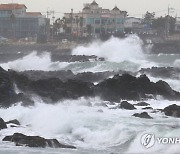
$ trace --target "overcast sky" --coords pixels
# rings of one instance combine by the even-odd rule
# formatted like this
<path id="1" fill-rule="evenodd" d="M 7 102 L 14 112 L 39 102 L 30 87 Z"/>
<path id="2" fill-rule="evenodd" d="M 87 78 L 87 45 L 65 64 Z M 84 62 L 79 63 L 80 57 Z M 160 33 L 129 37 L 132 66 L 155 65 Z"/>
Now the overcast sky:
<path id="1" fill-rule="evenodd" d="M 168 4 L 171 7 L 176 9 L 176 11 L 170 13 L 174 16 L 176 15 L 180 16 L 180 0 L 96 0 L 96 1 L 101 7 L 111 9 L 116 5 L 122 10 L 126 10 L 128 12 L 130 16 L 134 16 L 141 17 L 146 11 L 155 12 L 157 16 L 168 14 L 167 13 Z M 26 5 L 28 9 L 28 11 L 33 11 L 44 12 L 44 13 L 48 10 L 54 10 L 60 13 L 56 13 L 56 17 L 64 15 L 61 13 L 66 12 L 70 12 L 71 8 L 73 8 L 74 12 L 78 12 L 82 10 L 84 2 L 85 3 L 89 3 L 93 1 L 94 0 L 0 0 L 0 3 L 13 3 L 11 2 L 18 3 L 22 3 Z M 162 11 L 162 10 L 166 10 L 167 11 Z"/>

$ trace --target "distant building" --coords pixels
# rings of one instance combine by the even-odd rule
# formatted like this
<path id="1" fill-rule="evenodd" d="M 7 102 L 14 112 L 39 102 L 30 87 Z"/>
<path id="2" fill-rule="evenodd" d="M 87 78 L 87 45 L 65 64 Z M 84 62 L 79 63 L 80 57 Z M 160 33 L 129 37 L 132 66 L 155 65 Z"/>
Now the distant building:
<path id="1" fill-rule="evenodd" d="M 140 18 L 131 17 L 127 17 L 125 20 L 125 24 L 124 25 L 126 34 L 127 33 L 141 33 L 142 32 L 144 27 L 142 23 L 142 19 Z"/>
<path id="2" fill-rule="evenodd" d="M 17 38 L 17 39 L 29 37 L 35 37 L 40 34 L 44 34 L 48 33 L 49 25 L 49 20 L 39 12 L 26 12 L 27 7 L 23 4 L 19 4 L 11 3 L 9 4 L 0 4 L 0 35 L 4 37 L 11 38 Z"/>
<path id="3" fill-rule="evenodd" d="M 180 17 L 178 17 L 177 19 L 176 17 L 175 30 L 176 31 L 180 31 Z"/>
<path id="4" fill-rule="evenodd" d="M 101 34 L 112 33 L 123 33 L 124 31 L 124 23 L 127 12 L 125 11 L 121 11 L 116 5 L 112 10 L 106 9 L 104 9 L 97 4 L 96 1 L 91 2 L 93 3 L 84 4 L 84 7 L 82 11 L 78 13 L 72 13 L 74 12 L 69 13 L 65 13 L 65 18 L 66 18 L 68 22 L 67 27 L 70 29 L 71 33 L 79 36 L 80 35 L 86 36 L 88 35 L 92 35 L 97 36 Z"/>

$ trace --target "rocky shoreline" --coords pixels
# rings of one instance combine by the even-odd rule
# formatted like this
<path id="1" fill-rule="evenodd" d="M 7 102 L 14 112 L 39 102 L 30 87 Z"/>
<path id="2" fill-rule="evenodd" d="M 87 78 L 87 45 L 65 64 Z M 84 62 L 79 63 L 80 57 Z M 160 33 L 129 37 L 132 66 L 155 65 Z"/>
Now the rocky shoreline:
<path id="1" fill-rule="evenodd" d="M 98 97 L 103 102 L 94 104 L 90 102 L 86 104 L 89 107 L 95 106 L 96 107 L 105 107 L 102 109 L 97 109 L 97 113 L 103 113 L 106 109 L 109 111 L 120 110 L 125 110 L 130 111 L 128 115 L 132 118 L 139 120 L 142 118 L 148 121 L 150 121 L 157 118 L 153 114 L 158 114 L 162 115 L 162 118 L 170 118 L 168 117 L 180 118 L 180 106 L 173 104 L 164 106 L 160 109 L 151 105 L 149 100 L 157 100 L 160 96 L 163 100 L 174 101 L 180 101 L 180 92 L 175 90 L 166 82 L 163 80 L 170 79 L 179 80 L 180 69 L 173 67 L 162 67 L 142 68 L 136 72 L 118 71 L 90 72 L 76 73 L 70 70 L 48 71 L 38 71 L 32 70 L 19 72 L 12 70 L 5 70 L 0 66 L 0 108 L 8 108 L 19 103 L 24 106 L 31 107 L 35 105 L 34 97 L 40 98 L 46 105 L 53 104 L 57 105 L 65 100 L 75 101 L 83 98 L 87 99 L 96 98 Z M 35 44 L 33 45 L 16 45 L 0 46 L 0 62 L 6 62 L 24 57 L 36 49 L 38 55 L 45 51 L 49 52 L 51 56 L 51 61 L 68 62 L 80 62 L 80 63 L 92 61 L 105 61 L 105 59 L 92 55 L 93 56 L 71 55 L 71 49 L 63 49 L 57 45 L 46 44 L 42 45 Z M 44 148 L 48 147 L 53 148 L 63 148 L 76 149 L 77 147 L 73 145 L 68 145 L 61 143 L 56 139 L 49 139 L 39 136 L 30 136 L 25 133 L 19 133 L 22 131 L 18 131 L 4 135 L 2 141 L 7 143 L 12 142 L 17 146 L 22 146 Z M 18 120 L 6 119 L 6 122 L 0 117 L 0 130 L 10 129 L 12 127 L 21 127 L 22 125 Z M 158 77 L 163 79 L 156 82 L 152 81 L 149 75 L 153 77 Z M 153 49 L 154 53 L 157 54 L 161 51 L 161 46 L 157 47 L 158 50 Z M 177 51 L 168 49 L 168 50 L 173 51 L 168 53 L 178 53 L 179 49 Z M 83 136 L 79 141 L 84 142 Z M 25 127 L 29 128 L 31 126 L 26 125 Z"/>
<path id="2" fill-rule="evenodd" d="M 64 61 L 68 62 L 81 61 L 89 61 L 89 59 L 98 59 L 98 57 L 94 56 L 79 56 L 81 55 L 76 56 L 72 56 L 71 54 L 71 50 L 75 47 L 79 45 L 85 45 L 87 44 L 83 44 L 75 43 L 74 42 L 69 44 L 65 44 L 59 43 L 61 44 L 56 43 L 54 44 L 50 43 L 46 44 L 35 44 L 37 43 L 29 44 L 22 43 L 12 44 L 8 44 L 0 45 L 0 62 L 2 63 L 18 59 L 19 58 L 21 58 L 29 54 L 33 51 L 37 51 L 39 54 L 43 52 L 47 52 L 51 53 L 51 57 L 52 61 L 59 61 L 64 62 Z M 168 54 L 180 54 L 180 44 L 177 42 L 166 42 L 162 43 L 154 43 L 152 46 L 151 52 L 148 53 L 150 54 L 157 54 L 161 53 Z M 101 59 L 100 57 L 100 60 L 104 60 L 103 58 Z"/>
<path id="3" fill-rule="evenodd" d="M 153 109 L 148 102 L 149 99 L 156 99 L 156 97 L 160 96 L 167 100 L 180 100 L 180 93 L 172 89 L 167 82 L 161 80 L 157 82 L 152 82 L 144 73 L 138 77 L 136 77 L 132 74 L 123 71 L 118 73 L 117 72 L 81 73 L 75 75 L 70 71 L 56 71 L 52 72 L 36 71 L 32 71 L 18 72 L 10 70 L 6 71 L 2 68 L 0 68 L 0 103 L 1 107 L 6 108 L 19 102 L 22 102 L 22 105 L 27 106 L 31 106 L 35 104 L 31 96 L 33 95 L 37 95 L 43 99 L 47 103 L 55 103 L 59 101 L 68 99 L 73 100 L 78 99 L 82 97 L 99 97 L 107 103 L 103 104 L 97 104 L 112 110 L 131 110 L 138 111 L 131 115 L 135 118 L 141 118 L 149 120 L 154 119 L 147 111 L 151 111 L 151 113 L 159 113 L 176 118 L 180 118 L 180 106 L 173 104 L 168 106 L 163 109 Z M 17 132 L 4 137 L 2 140 L 8 142 L 14 142 L 16 146 L 38 147 L 43 148 L 49 147 L 54 148 L 65 148 L 76 149 L 76 147 L 72 145 L 68 145 L 60 143 L 57 139 L 48 139 L 38 136 L 30 136 Z M 5 122 L 1 117 L 0 122 L 0 129 L 8 129 L 8 127 L 17 127 L 22 126 L 18 120 L 12 120 Z M 16 93 L 14 85 L 16 85 L 19 90 L 24 93 Z M 108 104 L 116 104 L 113 108 L 109 107 L 108 108 Z M 139 103 L 133 104 L 129 103 L 128 101 L 135 101 Z M 143 111 L 139 112 L 138 107 L 141 107 Z M 139 72 L 143 73 L 147 70 L 142 70 Z M 103 110 L 98 110 L 98 112 L 103 112 Z M 95 85 L 94 82 L 99 82 Z M 113 76 L 112 79 L 108 77 Z"/>
<path id="4" fill-rule="evenodd" d="M 94 73 L 87 73 L 75 75 L 71 72 L 62 71 L 53 73 L 51 72 L 45 72 L 41 74 L 44 75 L 44 78 L 37 78 L 37 71 L 31 71 L 29 75 L 25 72 L 6 71 L 1 68 L 0 71 L 0 88 L 1 94 L 0 104 L 2 107 L 6 107 L 20 101 L 24 102 L 24 105 L 28 105 L 33 104 L 33 100 L 31 100 L 31 95 L 35 94 L 50 102 L 57 102 L 64 99 L 77 99 L 81 97 L 95 97 L 97 96 L 106 101 L 116 102 L 120 102 L 122 100 L 137 100 L 156 99 L 157 96 L 161 96 L 168 100 L 180 100 L 180 93 L 172 89 L 167 82 L 161 80 L 157 82 L 151 82 L 149 78 L 145 75 L 141 75 L 138 77 L 125 73 L 119 74 L 114 73 L 116 72 Z M 24 92 L 22 93 L 16 94 L 14 88 L 15 84 L 19 90 Z M 57 76 L 63 76 L 62 78 L 66 78 L 70 74 L 72 76 L 63 81 Z M 90 79 L 88 82 L 88 78 L 92 78 L 99 84 L 94 84 Z M 111 75 L 115 76 L 112 78 L 107 78 Z M 101 78 L 98 74 L 102 74 Z"/>

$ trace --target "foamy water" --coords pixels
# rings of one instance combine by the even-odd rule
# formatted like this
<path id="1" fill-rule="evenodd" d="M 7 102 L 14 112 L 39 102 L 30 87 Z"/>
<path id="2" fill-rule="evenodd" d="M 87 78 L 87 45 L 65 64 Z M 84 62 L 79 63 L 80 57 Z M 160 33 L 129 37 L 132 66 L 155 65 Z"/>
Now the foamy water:
<path id="1" fill-rule="evenodd" d="M 123 110 L 121 109 L 111 110 L 106 107 L 101 106 L 97 106 L 97 103 L 107 103 L 102 101 L 98 98 L 94 98 L 88 99 L 83 98 L 76 100 L 68 100 L 60 102 L 55 105 L 40 103 L 36 103 L 36 105 L 32 107 L 27 108 L 20 105 L 14 106 L 7 109 L 0 109 L 0 115 L 6 120 L 16 118 L 21 122 L 22 126 L 18 128 L 11 128 L 1 131 L 1 138 L 5 135 L 11 134 L 15 132 L 19 132 L 24 133 L 28 135 L 39 135 L 48 138 L 56 138 L 60 141 L 67 144 L 72 144 L 78 147 L 80 151 L 83 150 L 99 150 L 101 151 L 109 149 L 112 152 L 128 152 L 132 153 L 143 152 L 155 152 L 159 151 L 164 152 L 171 149 L 171 146 L 167 148 L 165 145 L 159 147 L 158 145 L 149 150 L 145 149 L 140 143 L 140 138 L 143 134 L 148 133 L 152 133 L 157 135 L 155 136 L 173 136 L 177 135 L 176 133 L 180 132 L 179 125 L 180 127 L 180 120 L 173 118 L 167 118 L 161 113 L 151 113 L 151 110 L 147 112 L 154 118 L 153 120 L 141 119 L 133 117 L 132 118 L 132 114 L 140 112 L 142 107 L 138 107 L 138 109 L 133 111 Z M 148 103 L 150 103 L 153 108 L 157 108 L 161 109 L 173 103 L 180 104 L 179 102 L 173 102 L 157 100 L 149 100 Z M 172 148 L 178 150 L 178 148 L 176 145 Z M 13 147 L 9 142 L 8 146 Z M 136 102 L 129 102 L 134 104 L 138 102 Z M 112 107 L 111 104 L 107 106 Z"/>
<path id="2" fill-rule="evenodd" d="M 11 135 L 16 132 L 20 132 L 29 135 L 39 135 L 46 138 L 55 138 L 64 143 L 76 146 L 78 150 L 60 149 L 54 149 L 48 148 L 44 149 L 20 147 L 15 147 L 13 143 L 8 143 L 0 141 L 0 154 L 52 154 L 63 153 L 67 154 L 76 153 L 80 154 L 113 153 L 175 153 L 179 152 L 179 145 L 163 145 L 155 144 L 152 148 L 148 149 L 141 145 L 140 140 L 142 135 L 146 133 L 151 133 L 158 137 L 179 137 L 180 131 L 180 120 L 172 117 L 166 117 L 162 112 L 152 113 L 152 110 L 146 110 L 151 117 L 155 118 L 149 120 L 132 117 L 133 114 L 143 112 L 142 107 L 137 107 L 137 110 L 130 111 L 119 109 L 108 109 L 114 107 L 118 104 L 112 105 L 98 98 L 81 98 L 77 100 L 68 100 L 60 101 L 56 104 L 48 104 L 48 102 L 44 102 L 39 98 L 34 95 L 33 100 L 36 102 L 34 106 L 28 107 L 24 107 L 19 104 L 13 106 L 6 109 L 0 109 L 0 116 L 6 121 L 16 119 L 20 121 L 21 126 L 16 128 L 10 128 L 0 131 L 0 139 L 7 135 Z M 54 71 L 55 70 L 71 70 L 75 73 L 87 71 L 95 72 L 112 71 L 117 71 L 122 70 L 135 72 L 142 68 L 154 66 L 178 66 L 179 62 L 179 55 L 149 55 L 144 53 L 143 48 L 143 43 L 137 36 L 133 35 L 125 39 L 112 38 L 105 42 L 96 41 L 86 46 L 79 46 L 72 51 L 72 54 L 77 55 L 94 55 L 107 59 L 103 62 L 94 61 L 81 63 L 79 62 L 68 63 L 56 62 L 52 62 L 50 54 L 46 52 L 39 54 L 35 51 L 25 57 L 0 65 L 5 69 L 12 69 L 17 71 L 32 70 Z M 167 106 L 173 104 L 180 105 L 180 102 L 163 100 L 164 99 L 159 97 L 158 100 L 148 100 L 147 102 L 155 109 L 162 109 Z M 180 81 L 172 79 L 162 79 L 169 83 L 174 90 L 179 90 Z M 151 81 L 155 82 L 162 78 L 158 78 L 149 76 Z M 130 101 L 130 103 L 134 104 L 138 102 Z M 105 103 L 109 107 L 103 107 Z"/>
<path id="3" fill-rule="evenodd" d="M 85 63 L 75 62 L 71 63 L 65 62 L 52 62 L 50 53 L 45 52 L 40 54 L 35 51 L 28 55 L 20 59 L 6 63 L 0 65 L 5 69 L 12 69 L 17 71 L 34 70 L 52 71 L 59 70 L 72 70 L 74 73 L 79 72 L 85 72 L 89 71 L 93 72 L 112 71 L 126 70 L 127 71 L 136 71 L 142 67 L 146 68 L 154 66 L 158 66 L 158 64 L 147 59 L 147 55 L 143 53 L 142 46 L 142 42 L 138 37 L 133 35 L 125 39 L 112 38 L 109 40 L 105 42 L 97 42 L 97 41 L 92 43 L 87 46 L 80 46 L 74 49 L 72 52 L 73 55 L 96 55 L 96 56 L 105 58 L 107 60 L 104 62 L 83 62 Z"/>

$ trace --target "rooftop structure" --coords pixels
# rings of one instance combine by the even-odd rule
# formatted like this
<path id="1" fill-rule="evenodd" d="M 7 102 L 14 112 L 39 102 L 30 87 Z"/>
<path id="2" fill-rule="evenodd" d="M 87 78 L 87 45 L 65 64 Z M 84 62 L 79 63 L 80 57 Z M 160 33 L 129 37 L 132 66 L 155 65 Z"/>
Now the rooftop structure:
<path id="1" fill-rule="evenodd" d="M 39 12 L 26 12 L 27 8 L 24 4 L 8 3 L 10 4 L 0 4 L 0 36 L 6 37 L 9 38 L 20 38 L 31 37 L 35 37 L 40 33 L 46 33 L 46 32 L 48 21 L 45 16 L 44 16 Z"/>

